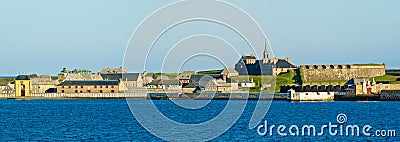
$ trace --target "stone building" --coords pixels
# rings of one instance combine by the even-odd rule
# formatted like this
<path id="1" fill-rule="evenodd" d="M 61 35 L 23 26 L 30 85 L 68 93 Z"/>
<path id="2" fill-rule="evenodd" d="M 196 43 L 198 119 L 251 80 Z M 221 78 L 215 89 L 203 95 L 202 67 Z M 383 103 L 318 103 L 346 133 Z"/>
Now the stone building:
<path id="1" fill-rule="evenodd" d="M 195 93 L 196 90 L 201 90 L 199 83 L 186 83 L 188 84 L 183 84 L 182 88 L 182 92 L 185 93 Z"/>
<path id="2" fill-rule="evenodd" d="M 15 87 L 15 96 L 19 97 L 22 96 L 30 96 L 31 91 L 32 87 L 32 83 L 30 79 L 30 76 L 28 75 L 18 75 L 15 79 L 14 85 Z"/>
<path id="3" fill-rule="evenodd" d="M 196 75 L 197 73 L 197 72 L 189 70 L 190 71 L 184 71 L 177 76 L 177 78 L 180 82 L 181 84 L 190 83 L 190 78 L 192 75 Z"/>
<path id="4" fill-rule="evenodd" d="M 98 73 L 101 74 L 112 74 L 123 73 L 127 73 L 126 70 L 125 70 L 121 67 L 117 68 L 113 68 L 107 67 L 109 68 L 104 68 Z"/>
<path id="5" fill-rule="evenodd" d="M 256 86 L 253 80 L 253 79 L 249 80 L 245 80 L 241 82 L 240 83 L 240 87 L 248 88 L 253 87 L 255 87 Z"/>
<path id="6" fill-rule="evenodd" d="M 238 90 L 236 84 L 236 87 L 232 85 L 227 83 L 226 81 L 220 79 L 216 80 L 218 79 L 213 79 L 209 81 L 205 86 L 204 92 L 205 91 L 214 91 L 222 93 L 228 93 L 234 90 Z"/>
<path id="7" fill-rule="evenodd" d="M 359 82 L 354 85 L 356 85 L 355 89 L 356 94 L 381 94 L 382 91 L 387 90 L 400 90 L 400 84 L 383 84 L 379 83 L 379 84 L 374 81 L 374 78 L 371 82 L 369 79 L 364 79 L 364 80 Z"/>
<path id="8" fill-rule="evenodd" d="M 329 101 L 334 100 L 334 92 L 296 92 L 295 90 L 291 89 L 288 93 L 287 100 L 292 101 Z"/>
<path id="9" fill-rule="evenodd" d="M 41 76 L 33 78 L 31 78 L 32 84 L 32 93 L 43 93 L 54 92 L 56 87 L 59 83 L 58 80 L 52 80 L 51 76 L 47 76 Z"/>
<path id="10" fill-rule="evenodd" d="M 386 65 L 384 64 L 350 64 L 348 65 L 306 65 L 300 66 L 300 71 L 303 76 L 304 76 L 304 80 L 305 82 L 310 81 L 317 81 L 338 80 L 348 80 L 352 78 L 371 78 L 385 75 Z"/>
<path id="11" fill-rule="evenodd" d="M 246 56 L 244 53 L 241 58 L 235 65 L 235 69 L 238 73 L 240 75 L 264 75 L 275 76 L 280 74 L 281 73 L 290 72 L 288 71 L 293 70 L 297 68 L 296 66 L 290 63 L 292 59 L 288 58 L 284 58 L 286 59 L 280 58 L 268 58 L 268 55 L 261 59 L 257 59 L 252 53 L 250 56 Z"/>
<path id="12" fill-rule="evenodd" d="M 162 89 L 170 89 L 181 90 L 181 88 L 179 80 L 163 80 L 157 79 L 153 81 L 147 85 L 147 88 Z"/>
<path id="13" fill-rule="evenodd" d="M 60 82 L 66 80 L 103 80 L 103 78 L 99 75 L 101 74 L 92 73 L 92 71 L 85 69 L 75 69 L 71 71 L 69 71 L 65 68 L 63 68 L 63 69 L 58 75 L 58 79 Z"/>
<path id="14" fill-rule="evenodd" d="M 120 80 L 125 84 L 128 89 L 131 89 L 140 88 L 144 86 L 143 79 L 142 75 L 139 73 L 126 73 L 122 74 L 118 73 L 119 74 L 101 74 L 102 78 L 105 80 L 112 80 L 116 81 Z"/>
<path id="15" fill-rule="evenodd" d="M 233 68 L 226 68 L 225 66 L 224 70 L 221 71 L 222 76 L 224 74 L 228 76 L 226 77 L 235 77 L 239 76 L 239 73 Z"/>
<path id="16" fill-rule="evenodd" d="M 126 87 L 125 85 L 122 81 L 114 80 L 87 80 L 73 81 L 67 80 L 57 85 L 57 93 L 121 93 L 128 89 Z"/>
<path id="17" fill-rule="evenodd" d="M 9 94 L 15 93 L 14 92 L 14 84 L 13 84 L 10 82 L 0 82 L 0 93 Z"/>
<path id="18" fill-rule="evenodd" d="M 149 73 L 146 71 L 145 70 L 143 74 L 141 74 L 141 75 L 143 82 L 143 84 L 144 86 L 148 84 L 154 80 L 154 73 Z"/>

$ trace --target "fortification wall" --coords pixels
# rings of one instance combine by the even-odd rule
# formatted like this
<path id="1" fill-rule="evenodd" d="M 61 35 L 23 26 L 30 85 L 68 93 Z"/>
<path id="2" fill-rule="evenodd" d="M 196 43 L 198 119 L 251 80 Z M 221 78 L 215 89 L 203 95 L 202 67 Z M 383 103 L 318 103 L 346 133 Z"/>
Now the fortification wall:
<path id="1" fill-rule="evenodd" d="M 400 90 L 382 90 L 380 97 L 381 100 L 400 100 Z"/>
<path id="2" fill-rule="evenodd" d="M 304 77 L 305 82 L 310 81 L 318 81 L 339 80 L 348 80 L 351 78 L 372 77 L 381 76 L 385 75 L 385 68 L 386 70 L 385 64 L 373 64 L 369 65 L 365 64 L 367 65 L 306 65 L 300 66 L 300 68 Z"/>

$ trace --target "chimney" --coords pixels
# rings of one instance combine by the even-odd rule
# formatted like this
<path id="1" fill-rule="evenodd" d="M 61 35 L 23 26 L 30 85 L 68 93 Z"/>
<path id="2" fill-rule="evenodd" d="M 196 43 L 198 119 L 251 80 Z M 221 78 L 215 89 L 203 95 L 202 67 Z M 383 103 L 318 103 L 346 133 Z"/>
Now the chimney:
<path id="1" fill-rule="evenodd" d="M 245 57 L 246 55 L 247 54 L 242 54 L 242 57 Z"/>
<path id="2" fill-rule="evenodd" d="M 226 83 L 227 78 L 227 74 L 225 72 L 223 75 L 223 79 Z"/>
<path id="3" fill-rule="evenodd" d="M 275 64 L 277 63 L 279 59 L 277 58 L 273 58 L 274 65 Z"/>
<path id="4" fill-rule="evenodd" d="M 291 61 L 291 57 L 290 59 L 289 57 L 285 59 L 286 61 L 290 63 Z"/>
<path id="5" fill-rule="evenodd" d="M 251 57 L 254 57 L 254 54 L 250 54 Z"/>

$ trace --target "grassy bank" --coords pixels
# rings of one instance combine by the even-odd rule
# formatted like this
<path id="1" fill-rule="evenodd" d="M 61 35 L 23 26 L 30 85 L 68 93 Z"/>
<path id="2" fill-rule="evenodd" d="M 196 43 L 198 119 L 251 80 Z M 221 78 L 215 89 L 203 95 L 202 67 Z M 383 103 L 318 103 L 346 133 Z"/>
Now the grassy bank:
<path id="1" fill-rule="evenodd" d="M 223 71 L 221 70 L 212 70 L 208 71 L 199 71 L 198 74 L 219 74 Z"/>
<path id="2" fill-rule="evenodd" d="M 394 75 L 389 73 L 383 76 L 377 77 L 374 78 L 377 83 L 392 84 L 400 84 L 400 76 L 396 75 Z M 370 80 L 372 81 L 372 77 Z"/>
<path id="3" fill-rule="evenodd" d="M 14 81 L 14 78 L 0 78 L 0 82 L 10 82 Z"/>
<path id="4" fill-rule="evenodd" d="M 264 93 L 273 93 L 280 92 L 280 87 L 284 85 L 299 85 L 301 82 L 301 76 L 295 71 L 291 71 L 287 73 L 283 73 L 277 76 L 247 76 L 231 77 L 234 79 L 240 82 L 244 81 L 245 80 L 253 80 L 256 86 L 256 87 L 249 88 L 250 93 L 258 93 L 261 91 Z M 261 84 L 271 84 L 271 87 L 268 88 L 268 90 L 260 90 Z"/>

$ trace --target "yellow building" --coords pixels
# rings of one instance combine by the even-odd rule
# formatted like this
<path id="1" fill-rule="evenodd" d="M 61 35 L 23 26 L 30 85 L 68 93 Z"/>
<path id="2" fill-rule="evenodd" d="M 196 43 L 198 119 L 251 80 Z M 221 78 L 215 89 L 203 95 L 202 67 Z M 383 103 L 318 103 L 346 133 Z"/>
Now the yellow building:
<path id="1" fill-rule="evenodd" d="M 31 88 L 32 84 L 30 78 L 28 75 L 20 75 L 16 77 L 15 82 L 15 94 L 17 97 L 22 96 L 30 96 L 30 92 L 32 87 Z"/>

